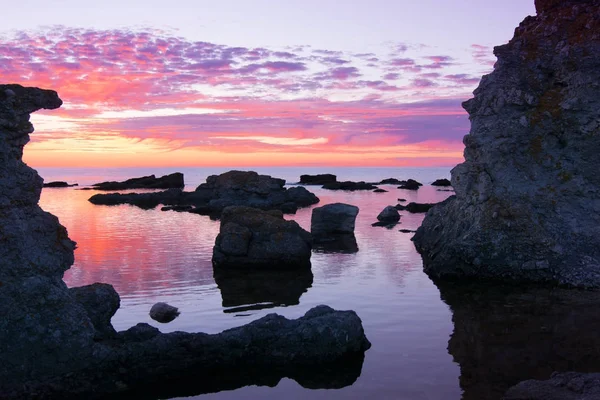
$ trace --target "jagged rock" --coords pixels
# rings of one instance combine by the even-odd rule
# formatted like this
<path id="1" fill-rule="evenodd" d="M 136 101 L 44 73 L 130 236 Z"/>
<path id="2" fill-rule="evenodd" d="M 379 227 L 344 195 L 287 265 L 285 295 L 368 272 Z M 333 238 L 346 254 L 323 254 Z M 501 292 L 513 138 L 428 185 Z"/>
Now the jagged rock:
<path id="1" fill-rule="evenodd" d="M 48 188 L 59 188 L 74 187 L 79 185 L 77 183 L 73 184 L 69 184 L 68 182 L 60 181 L 55 181 L 51 182 L 45 183 L 44 182 L 43 187 Z"/>
<path id="2" fill-rule="evenodd" d="M 503 399 L 506 400 L 600 400 L 600 373 L 587 373 L 569 372 L 567 373 L 556 373 L 552 374 L 551 378 L 545 381 L 533 380 L 524 381 L 509 389 Z"/>
<path id="3" fill-rule="evenodd" d="M 163 323 L 167 323 L 172 321 L 180 315 L 178 308 L 163 302 L 158 302 L 151 307 L 149 314 L 152 319 L 158 322 Z"/>
<path id="4" fill-rule="evenodd" d="M 153 208 L 160 204 L 167 206 L 194 206 L 186 210 L 189 212 L 218 217 L 224 208 L 230 206 L 246 206 L 266 210 L 276 209 L 292 214 L 300 207 L 306 207 L 318 203 L 320 199 L 303 187 L 284 188 L 285 180 L 258 174 L 252 171 L 235 171 L 209 176 L 206 182 L 198 186 L 194 192 L 186 192 L 179 189 L 170 189 L 166 191 L 153 193 L 103 194 L 96 194 L 88 200 L 94 204 L 108 205 L 131 204 L 143 208 Z"/>
<path id="5" fill-rule="evenodd" d="M 457 194 L 430 211 L 413 239 L 423 257 L 426 272 L 435 279 L 469 276 L 473 277 L 548 282 L 579 286 L 600 286 L 600 177 L 598 173 L 600 146 L 600 98 L 597 91 L 600 78 L 600 1 L 537 1 L 539 16 L 526 18 L 516 30 L 514 37 L 508 44 L 494 48 L 498 59 L 493 72 L 483 78 L 472 99 L 462 105 L 470 114 L 471 132 L 465 138 L 465 162 L 452 169 L 452 184 Z"/>
<path id="6" fill-rule="evenodd" d="M 312 235 L 300 227 L 296 222 L 283 219 L 283 214 L 279 211 L 264 211 L 254 208 L 238 206 L 232 206 L 224 209 L 221 215 L 220 231 L 215 242 L 212 261 L 214 268 L 247 269 L 281 269 L 310 268 L 310 262 L 312 243 Z"/>
<path id="7" fill-rule="evenodd" d="M 0 248 L 0 341 L 2 345 L 0 369 L 0 399 L 40 399 L 68 398 L 73 399 L 173 397 L 180 394 L 189 396 L 253 384 L 271 384 L 286 376 L 313 387 L 331 388 L 351 384 L 359 375 L 365 350 L 371 346 L 364 334 L 361 321 L 354 312 L 339 312 L 326 307 L 316 307 L 299 320 L 288 320 L 273 314 L 245 326 L 214 335 L 183 333 L 163 334 L 146 325 L 139 325 L 125 332 L 115 333 L 110 321 L 119 304 L 118 295 L 110 285 L 96 284 L 85 287 L 68 289 L 62 280 L 63 273 L 72 265 L 75 245 L 57 218 L 41 210 L 38 204 L 43 182 L 36 172 L 22 162 L 23 148 L 33 130 L 28 114 L 42 108 L 55 109 L 62 104 L 56 92 L 13 85 L 0 85 Z M 350 369 L 336 367 L 342 363 Z"/>
<path id="8" fill-rule="evenodd" d="M 367 183 L 363 181 L 358 182 L 346 181 L 342 182 L 336 182 L 325 184 L 323 185 L 323 189 L 334 190 L 354 191 L 379 189 L 371 183 Z"/>
<path id="9" fill-rule="evenodd" d="M 401 211 L 404 210 L 413 213 L 425 213 L 435 205 L 437 203 L 420 203 L 412 202 L 410 203 L 409 203 L 405 206 L 399 204 L 394 207 L 396 209 Z"/>
<path id="10" fill-rule="evenodd" d="M 378 221 L 385 223 L 394 222 L 396 222 L 400 220 L 400 214 L 399 214 L 397 209 L 393 206 L 386 206 L 380 213 L 377 217 Z"/>
<path id="11" fill-rule="evenodd" d="M 407 181 L 399 186 L 397 187 L 400 189 L 413 190 L 417 190 L 423 185 L 417 181 L 412 179 L 408 179 Z"/>
<path id="12" fill-rule="evenodd" d="M 438 179 L 436 180 L 430 185 L 435 186 L 447 187 L 452 185 L 450 181 L 449 180 L 444 178 L 445 179 Z"/>
<path id="13" fill-rule="evenodd" d="M 315 175 L 301 175 L 299 184 L 310 185 L 324 185 L 329 183 L 333 183 L 337 181 L 336 175 L 328 174 L 319 174 Z"/>
<path id="14" fill-rule="evenodd" d="M 153 175 L 136 178 L 132 178 L 121 182 L 112 181 L 97 183 L 91 185 L 93 190 L 98 190 L 111 191 L 115 190 L 138 189 L 144 188 L 147 189 L 166 189 L 177 188 L 182 189 L 184 186 L 184 177 L 182 173 L 177 172 L 157 178 Z"/>

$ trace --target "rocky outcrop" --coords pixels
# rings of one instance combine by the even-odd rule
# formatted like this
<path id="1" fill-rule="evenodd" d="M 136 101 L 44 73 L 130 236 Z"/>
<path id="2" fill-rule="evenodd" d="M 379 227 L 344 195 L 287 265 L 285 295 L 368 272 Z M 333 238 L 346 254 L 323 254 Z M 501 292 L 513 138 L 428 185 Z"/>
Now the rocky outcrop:
<path id="1" fill-rule="evenodd" d="M 59 188 L 74 187 L 79 185 L 77 183 L 73 184 L 69 184 L 68 182 L 62 181 L 54 181 L 52 182 L 44 183 L 43 186 L 45 188 Z"/>
<path id="2" fill-rule="evenodd" d="M 337 182 L 337 178 L 336 175 L 330 174 L 319 174 L 315 175 L 301 175 L 299 184 L 310 185 L 323 185 Z"/>
<path id="3" fill-rule="evenodd" d="M 161 192 L 150 193 L 106 194 L 96 194 L 88 200 L 94 204 L 103 205 L 132 204 L 142 208 L 153 208 L 160 204 L 167 206 L 192 206 L 192 208 L 177 210 L 218 217 L 224 208 L 230 206 L 243 206 L 256 208 L 264 210 L 280 210 L 285 213 L 295 213 L 299 207 L 306 207 L 318 203 L 320 199 L 303 187 L 284 188 L 285 180 L 276 178 L 266 175 L 260 175 L 252 171 L 235 171 L 209 176 L 205 183 L 198 186 L 194 192 L 186 192 L 179 189 L 172 189 Z"/>
<path id="4" fill-rule="evenodd" d="M 102 182 L 91 185 L 92 189 L 97 190 L 109 191 L 133 189 L 164 189 L 177 188 L 182 189 L 184 186 L 184 177 L 182 173 L 177 172 L 157 178 L 153 175 L 136 178 L 132 178 L 121 182 L 113 181 Z"/>
<path id="5" fill-rule="evenodd" d="M 534 380 L 530 380 L 522 382 L 508 390 L 503 399 L 506 400 L 600 400 L 600 373 L 588 373 L 588 374 L 573 372 L 567 373 L 554 373 L 550 379 L 542 381 Z"/>
<path id="6" fill-rule="evenodd" d="M 548 380 L 554 372 L 574 371 L 589 373 L 600 371 L 600 337 L 597 333 L 600 328 L 600 316 L 597 311 L 600 304 L 600 293 L 596 291 L 525 285 L 516 285 L 512 282 L 504 284 L 493 284 L 477 281 L 463 283 L 440 281 L 436 283 L 440 291 L 442 300 L 450 306 L 454 328 L 448 344 L 448 351 L 460 368 L 460 385 L 463 391 L 462 400 L 500 400 L 508 388 L 526 380 Z M 557 388 L 556 393 L 564 393 L 565 388 Z M 525 399 L 538 399 L 538 397 L 522 397 Z M 545 400 L 553 397 L 539 397 Z"/>
<path id="7" fill-rule="evenodd" d="M 142 324 L 123 332 L 115 332 L 109 321 L 119 306 L 119 296 L 110 285 L 100 284 L 68 289 L 62 279 L 63 274 L 73 263 L 75 244 L 55 217 L 41 210 L 38 204 L 43 182 L 35 171 L 22 162 L 23 148 L 33 130 L 28 114 L 42 108 L 55 109 L 62 104 L 56 92 L 13 85 L 0 85 L 0 242 L 0 340 L 2 344 L 0 370 L 0 399 L 49 399 L 150 398 L 197 394 L 255 384 L 269 384 L 285 376 L 325 388 L 352 383 L 360 373 L 364 352 L 370 345 L 364 334 L 360 319 L 352 312 L 339 312 L 326 307 L 317 307 L 298 320 L 288 320 L 273 314 L 248 325 L 215 335 L 178 332 L 165 335 L 148 325 Z M 343 373 L 326 374 L 332 363 L 346 363 L 348 359 L 354 370 Z M 268 370 L 273 374 L 247 373 Z"/>
<path id="8" fill-rule="evenodd" d="M 311 219 L 311 232 L 315 249 L 327 252 L 343 252 L 347 253 L 359 251 L 354 233 L 356 218 L 359 212 L 359 208 L 352 205 L 340 203 L 334 203 L 313 209 Z"/>
<path id="9" fill-rule="evenodd" d="M 398 187 L 399 189 L 414 190 L 418 190 L 422 185 L 423 187 L 422 183 L 412 179 L 408 179 L 408 180 L 399 186 Z"/>
<path id="10" fill-rule="evenodd" d="M 438 179 L 434 181 L 434 182 L 430 184 L 433 186 L 447 187 L 451 186 L 451 184 L 450 180 L 443 178 L 445 179 Z"/>
<path id="11" fill-rule="evenodd" d="M 388 185 L 390 184 L 399 185 L 404 184 L 407 182 L 403 180 L 399 180 L 395 178 L 388 178 L 380 181 L 378 184 L 384 185 L 384 184 Z"/>
<path id="12" fill-rule="evenodd" d="M 348 181 L 341 182 L 336 182 L 330 183 L 323 185 L 323 189 L 333 190 L 354 191 L 369 190 L 373 190 L 378 189 L 376 185 L 362 181 L 358 182 Z"/>
<path id="13" fill-rule="evenodd" d="M 286 221 L 280 211 L 264 211 L 254 208 L 238 206 L 232 206 L 224 209 L 221 215 L 220 231 L 215 241 L 212 260 L 214 268 L 244 269 L 283 269 L 310 268 L 310 261 L 312 245 L 312 239 L 311 234 L 303 229 L 294 221 Z"/>
<path id="14" fill-rule="evenodd" d="M 411 213 L 425 213 L 431 209 L 437 203 L 421 203 L 411 202 L 406 205 L 407 206 L 401 205 L 399 204 L 395 206 L 396 209 L 401 211 L 403 210 L 407 211 Z"/>
<path id="15" fill-rule="evenodd" d="M 600 177 L 598 173 L 600 146 L 600 98 L 597 93 L 600 77 L 600 1 L 537 1 L 538 16 L 526 18 L 516 30 L 514 37 L 508 44 L 494 48 L 498 59 L 493 72 L 483 78 L 472 99 L 462 104 L 471 117 L 471 132 L 464 138 L 465 162 L 452 169 L 452 184 L 457 194 L 430 211 L 414 238 L 415 245 L 423 257 L 426 272 L 434 279 L 447 279 L 468 276 L 472 277 L 549 282 L 578 286 L 600 286 Z"/>

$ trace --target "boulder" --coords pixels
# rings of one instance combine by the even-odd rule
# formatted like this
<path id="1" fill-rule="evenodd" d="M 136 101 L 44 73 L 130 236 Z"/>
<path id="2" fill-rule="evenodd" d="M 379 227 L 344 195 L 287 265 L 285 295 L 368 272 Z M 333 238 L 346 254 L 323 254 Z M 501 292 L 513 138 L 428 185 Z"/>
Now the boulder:
<path id="1" fill-rule="evenodd" d="M 177 172 L 157 178 L 153 175 L 136 178 L 132 178 L 121 182 L 113 181 L 102 182 L 91 185 L 94 190 L 112 191 L 116 190 L 137 189 L 162 189 L 177 188 L 182 189 L 184 186 L 184 177 L 182 173 Z"/>
<path id="2" fill-rule="evenodd" d="M 68 182 L 60 181 L 54 181 L 52 182 L 44 183 L 43 186 L 45 188 L 59 188 L 74 187 L 79 185 L 77 183 L 73 184 L 69 184 Z"/>
<path id="3" fill-rule="evenodd" d="M 178 308 L 163 302 L 158 302 L 151 307 L 149 314 L 152 319 L 158 322 L 163 323 L 167 323 L 172 321 L 180 315 Z"/>
<path id="4" fill-rule="evenodd" d="M 95 329 L 95 340 L 110 338 L 114 337 L 116 333 L 111 323 L 111 319 L 120 306 L 120 298 L 118 294 L 111 285 L 102 283 L 96 283 L 86 286 L 69 288 L 69 292 L 78 303 L 82 305 Z"/>
<path id="5" fill-rule="evenodd" d="M 586 287 L 600 287 L 600 190 L 600 158 L 600 98 L 595 88 L 600 80 L 600 1 L 537 1 L 538 16 L 525 18 L 508 44 L 496 47 L 494 51 L 498 59 L 493 72 L 483 78 L 472 99 L 462 104 L 471 118 L 471 131 L 465 138 L 465 162 L 452 169 L 452 182 L 456 195 L 434 207 L 427 215 L 414 238 L 415 245 L 423 257 L 425 270 L 433 279 L 449 279 L 465 277 L 544 282 Z"/>
<path id="6" fill-rule="evenodd" d="M 336 182 L 337 180 L 336 175 L 328 174 L 319 174 L 315 175 L 301 175 L 299 184 L 310 185 L 323 185 Z"/>
<path id="7" fill-rule="evenodd" d="M 295 222 L 284 220 L 282 212 L 270 211 L 265 211 L 253 208 L 240 206 L 232 206 L 224 209 L 221 215 L 220 231 L 216 239 L 212 259 L 214 268 L 245 269 L 281 269 L 310 268 L 310 262 L 312 243 L 312 236 Z"/>
<path id="8" fill-rule="evenodd" d="M 359 212 L 359 208 L 352 205 L 341 203 L 334 203 L 319 207 L 314 208 L 312 212 L 311 223 L 311 233 L 316 242 L 326 240 L 329 236 L 337 234 L 354 234 L 356 218 Z"/>
<path id="9" fill-rule="evenodd" d="M 396 222 L 400 221 L 400 214 L 399 214 L 397 209 L 393 206 L 387 206 L 381 211 L 377 217 L 378 221 L 385 223 Z"/>
<path id="10" fill-rule="evenodd" d="M 400 189 L 413 190 L 417 190 L 423 185 L 420 183 L 412 179 L 408 179 L 405 183 L 397 187 Z"/>
<path id="11" fill-rule="evenodd" d="M 431 185 L 434 186 L 446 187 L 451 186 L 451 184 L 450 180 L 443 178 L 445 179 L 438 179 L 434 181 Z"/>
<path id="12" fill-rule="evenodd" d="M 394 207 L 398 210 L 405 210 L 412 213 L 425 213 L 435 205 L 437 203 L 420 203 L 413 202 L 409 203 L 405 206 L 399 204 Z"/>
<path id="13" fill-rule="evenodd" d="M 319 198 L 311 192 L 303 187 L 299 186 L 297 187 L 291 187 L 287 189 L 286 194 L 286 200 L 290 203 L 294 204 L 298 207 L 307 207 L 319 203 Z"/>

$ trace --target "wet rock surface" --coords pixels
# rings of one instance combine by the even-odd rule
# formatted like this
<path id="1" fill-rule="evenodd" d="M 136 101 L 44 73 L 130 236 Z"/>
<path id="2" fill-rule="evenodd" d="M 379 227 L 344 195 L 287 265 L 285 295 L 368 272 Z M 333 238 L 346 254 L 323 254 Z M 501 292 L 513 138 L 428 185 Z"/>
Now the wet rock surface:
<path id="1" fill-rule="evenodd" d="M 206 393 L 253 384 L 275 384 L 283 377 L 289 377 L 308 387 L 332 388 L 352 384 L 360 374 L 364 352 L 371 346 L 364 334 L 361 321 L 353 311 L 335 311 L 325 306 L 313 308 L 302 318 L 291 320 L 272 314 L 250 324 L 215 335 L 178 332 L 165 335 L 147 324 L 140 324 L 124 332 L 115 332 L 109 321 L 120 304 L 118 295 L 110 285 L 98 284 L 68 289 L 62 280 L 63 273 L 73 264 L 75 244 L 54 216 L 40 209 L 38 204 L 43 182 L 37 173 L 22 162 L 23 148 L 33 130 L 28 115 L 38 109 L 57 109 L 62 103 L 56 92 L 13 85 L 0 85 L 0 268 L 0 341 L 2 345 L 0 369 L 0 399 L 46 399 L 153 398 Z M 337 364 L 349 367 L 331 370 Z"/>
<path id="2" fill-rule="evenodd" d="M 204 184 L 199 185 L 194 192 L 186 192 L 179 189 L 171 189 L 166 191 L 149 193 L 130 193 L 96 194 L 88 200 L 94 204 L 105 205 L 130 204 L 143 208 L 153 208 L 160 204 L 167 206 L 192 206 L 187 209 L 172 209 L 178 211 L 186 211 L 203 215 L 218 217 L 225 207 L 232 206 L 244 206 L 267 210 L 277 209 L 285 213 L 295 213 L 299 207 L 307 207 L 319 202 L 319 198 L 303 187 L 296 187 L 284 188 L 285 180 L 276 178 L 266 175 L 260 175 L 252 171 L 239 171 L 233 170 L 222 174 L 209 176 Z"/>
<path id="3" fill-rule="evenodd" d="M 462 104 L 470 114 L 471 132 L 465 138 L 465 162 L 452 169 L 452 184 L 457 194 L 430 211 L 413 239 L 423 257 L 426 272 L 434 279 L 471 277 L 559 283 L 566 285 L 593 287 L 600 286 L 600 179 L 598 172 L 600 147 L 600 98 L 597 93 L 600 77 L 600 1 L 537 1 L 538 16 L 526 18 L 516 30 L 514 37 L 508 44 L 494 48 L 498 59 L 493 73 L 483 78 L 472 99 Z"/>
<path id="4" fill-rule="evenodd" d="M 312 235 L 303 229 L 294 221 L 288 221 L 283 218 L 283 214 L 279 211 L 265 211 L 249 207 L 233 206 L 225 208 L 221 215 L 220 230 L 215 242 L 212 261 L 214 268 L 243 269 L 283 269 L 310 268 L 310 261 L 312 245 Z"/>

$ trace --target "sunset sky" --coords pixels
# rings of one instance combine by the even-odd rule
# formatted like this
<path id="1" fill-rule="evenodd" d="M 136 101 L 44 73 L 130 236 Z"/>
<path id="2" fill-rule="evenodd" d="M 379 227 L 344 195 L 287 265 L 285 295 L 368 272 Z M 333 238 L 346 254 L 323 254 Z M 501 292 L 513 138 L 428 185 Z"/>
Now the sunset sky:
<path id="1" fill-rule="evenodd" d="M 393 166 L 450 166 L 462 161 L 462 137 L 469 131 L 468 117 L 459 104 L 468 99 L 483 73 L 490 73 L 495 60 L 491 47 L 507 42 L 520 21 L 535 12 L 532 0 L 419 0 L 350 0 L 346 2 L 323 0 L 136 1 L 110 0 L 99 2 L 22 0 L 3 7 L 3 24 L 0 28 L 0 81 L 57 90 L 64 103 L 61 109 L 33 114 L 32 120 L 36 128 L 24 157 L 31 166 L 255 166 L 290 165 Z"/>

